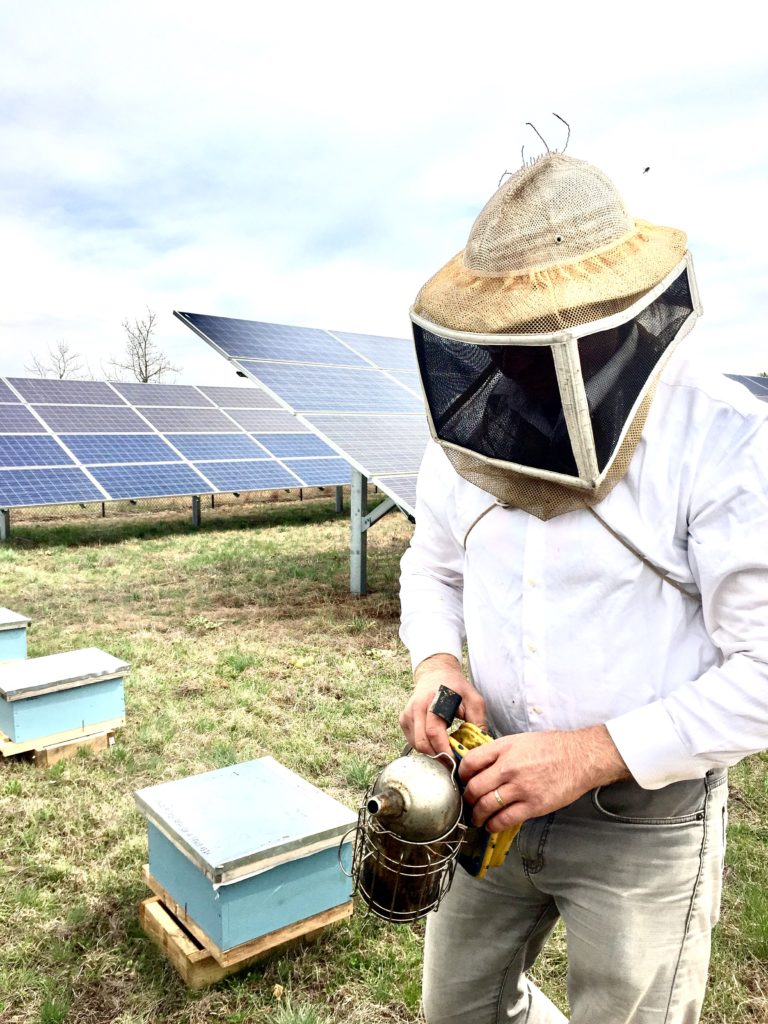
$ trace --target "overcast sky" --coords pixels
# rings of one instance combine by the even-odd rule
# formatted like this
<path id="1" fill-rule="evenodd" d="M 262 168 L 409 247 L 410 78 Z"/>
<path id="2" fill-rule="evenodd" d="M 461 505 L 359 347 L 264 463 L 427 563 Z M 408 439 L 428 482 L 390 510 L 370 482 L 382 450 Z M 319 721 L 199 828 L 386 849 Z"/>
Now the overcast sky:
<path id="1" fill-rule="evenodd" d="M 504 173 L 543 150 L 528 120 L 559 150 L 566 136 L 554 110 L 572 125 L 568 154 L 595 163 L 614 179 L 634 215 L 687 230 L 706 313 L 687 343 L 719 370 L 754 374 L 768 369 L 767 331 L 766 168 L 768 164 L 768 42 L 750 1 L 706 6 L 690 3 L 450 3 L 234 2 L 69 0 L 0 4 L 0 237 L 3 247 L 0 298 L 0 375 L 23 375 L 32 358 L 64 339 L 98 377 L 123 350 L 122 320 L 158 313 L 157 342 L 180 369 L 176 382 L 235 383 L 230 366 L 171 315 L 176 310 L 408 337 L 408 308 L 422 282 L 464 245 L 471 224 Z"/>

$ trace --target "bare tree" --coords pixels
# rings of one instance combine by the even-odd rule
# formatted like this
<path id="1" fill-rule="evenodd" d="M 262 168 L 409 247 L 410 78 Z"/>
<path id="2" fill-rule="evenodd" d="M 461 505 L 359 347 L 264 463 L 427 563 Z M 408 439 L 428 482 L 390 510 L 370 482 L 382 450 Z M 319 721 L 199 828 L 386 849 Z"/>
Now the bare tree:
<path id="1" fill-rule="evenodd" d="M 173 365 L 167 357 L 158 348 L 153 336 L 156 329 L 157 314 L 148 308 L 146 319 L 136 319 L 131 323 L 127 318 L 121 323 L 126 335 L 126 345 L 123 361 L 111 360 L 112 367 L 119 371 L 127 371 L 138 381 L 144 383 L 159 383 L 166 374 L 179 372 L 179 368 Z"/>
<path id="2" fill-rule="evenodd" d="M 43 358 L 33 354 L 30 365 L 26 365 L 25 369 L 36 376 L 59 379 L 70 378 L 86 375 L 90 377 L 90 372 L 83 363 L 78 353 L 74 352 L 66 341 L 61 340 L 51 347 Z"/>

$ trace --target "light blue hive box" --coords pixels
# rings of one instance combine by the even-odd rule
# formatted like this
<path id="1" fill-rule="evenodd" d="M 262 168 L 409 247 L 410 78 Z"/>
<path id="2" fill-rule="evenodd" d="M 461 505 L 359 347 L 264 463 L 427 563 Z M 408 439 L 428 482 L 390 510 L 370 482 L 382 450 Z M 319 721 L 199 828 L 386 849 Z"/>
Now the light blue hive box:
<path id="1" fill-rule="evenodd" d="M 0 662 L 15 659 L 24 659 L 27 655 L 27 629 L 30 624 L 30 619 L 6 608 L 0 608 Z"/>
<path id="2" fill-rule="evenodd" d="M 357 817 L 352 811 L 270 757 L 263 758 L 143 789 L 134 794 L 138 807 L 148 820 L 149 884 L 221 963 L 226 961 L 226 952 L 336 908 L 351 913 L 352 884 L 339 865 L 339 846 L 344 836 L 356 825 Z M 341 859 L 348 871 L 351 863 L 351 836 L 343 844 Z"/>
<path id="3" fill-rule="evenodd" d="M 4 752 L 15 753 L 14 747 L 27 749 L 115 728 L 124 724 L 125 714 L 123 679 L 129 668 L 128 664 L 97 648 L 86 648 L 68 652 L 0 664 L 0 731 L 10 743 Z"/>

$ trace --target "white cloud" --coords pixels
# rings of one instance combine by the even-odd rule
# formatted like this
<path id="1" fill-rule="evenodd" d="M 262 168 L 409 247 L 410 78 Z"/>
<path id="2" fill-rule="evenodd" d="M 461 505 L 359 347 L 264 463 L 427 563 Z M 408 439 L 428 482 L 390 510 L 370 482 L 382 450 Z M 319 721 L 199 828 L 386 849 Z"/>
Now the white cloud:
<path id="1" fill-rule="evenodd" d="M 346 2 L 263 4 L 221 0 L 214 8 L 197 3 L 43 1 L 0 11 L 0 33 L 6 44 L 0 75 L 0 125 L 5 145 L 0 177 L 0 236 L 3 240 L 3 287 L 0 302 L 0 374 L 22 374 L 25 362 L 62 338 L 87 357 L 94 371 L 122 348 L 121 320 L 141 316 L 147 306 L 159 312 L 158 341 L 184 370 L 179 380 L 231 380 L 231 369 L 171 315 L 173 309 L 387 334 L 408 334 L 407 309 L 420 283 L 461 247 L 476 214 L 505 171 L 542 148 L 526 121 L 532 121 L 554 148 L 561 148 L 566 134 L 553 109 L 573 126 L 569 152 L 603 166 L 619 185 L 633 213 L 687 229 L 696 260 L 706 314 L 695 334 L 707 359 L 724 370 L 758 372 L 763 366 L 766 254 L 758 225 L 768 159 L 764 34 L 742 30 L 747 4 L 731 3 L 727 19 L 689 11 L 688 5 L 645 3 L 640 27 L 628 34 L 612 3 L 549 6 L 546 13 L 497 0 L 474 5 L 394 2 L 379 8 Z"/>

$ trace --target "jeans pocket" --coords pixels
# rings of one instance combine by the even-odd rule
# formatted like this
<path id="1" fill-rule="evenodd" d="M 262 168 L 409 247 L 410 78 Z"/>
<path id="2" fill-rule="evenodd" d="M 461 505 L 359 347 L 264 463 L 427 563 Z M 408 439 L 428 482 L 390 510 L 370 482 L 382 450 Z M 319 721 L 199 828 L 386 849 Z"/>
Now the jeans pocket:
<path id="1" fill-rule="evenodd" d="M 592 793 L 592 806 L 602 817 L 620 822 L 648 825 L 681 824 L 704 819 L 707 794 L 707 785 L 704 779 L 679 781 L 657 790 L 644 790 L 633 780 L 626 780 L 595 789 Z"/>

